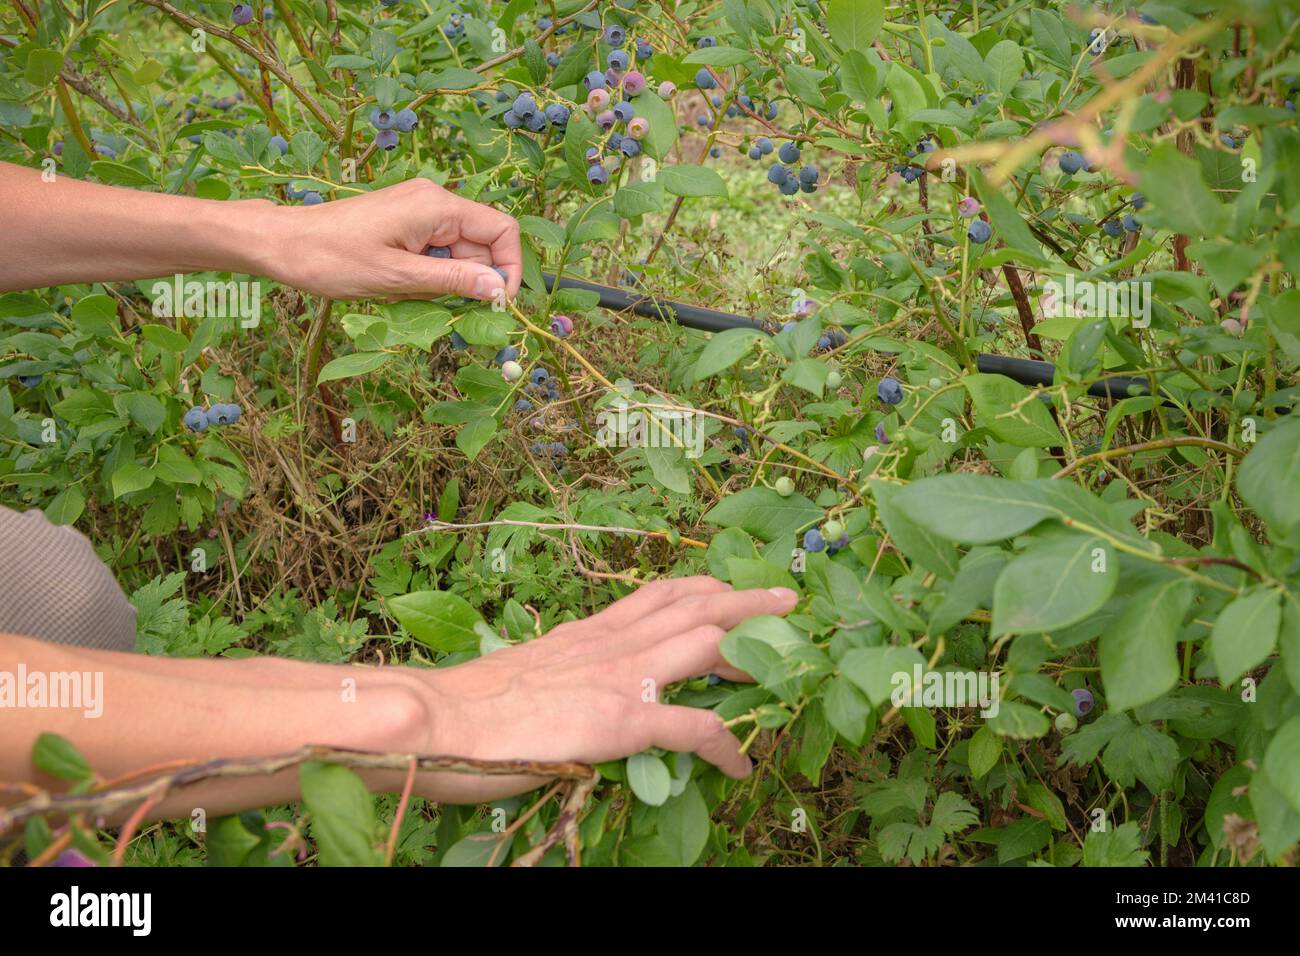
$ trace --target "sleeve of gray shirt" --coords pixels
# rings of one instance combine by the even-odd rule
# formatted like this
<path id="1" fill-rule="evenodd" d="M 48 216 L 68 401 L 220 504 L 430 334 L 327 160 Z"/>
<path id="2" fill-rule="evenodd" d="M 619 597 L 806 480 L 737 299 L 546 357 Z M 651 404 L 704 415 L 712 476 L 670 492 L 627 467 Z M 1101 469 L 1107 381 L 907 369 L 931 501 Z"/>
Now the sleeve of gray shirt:
<path id="1" fill-rule="evenodd" d="M 91 648 L 126 651 L 134 650 L 136 638 L 136 614 L 108 567 L 98 558 L 89 540 L 74 528 L 52 524 L 38 508 L 19 513 L 0 505 L 0 632 Z"/>

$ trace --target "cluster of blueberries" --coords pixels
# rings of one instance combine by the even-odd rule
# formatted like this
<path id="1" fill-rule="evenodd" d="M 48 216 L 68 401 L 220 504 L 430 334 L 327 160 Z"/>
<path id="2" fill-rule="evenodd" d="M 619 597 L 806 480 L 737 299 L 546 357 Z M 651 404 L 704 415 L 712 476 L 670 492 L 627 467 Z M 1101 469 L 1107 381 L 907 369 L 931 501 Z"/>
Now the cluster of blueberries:
<path id="1" fill-rule="evenodd" d="M 1125 232 L 1138 232 L 1142 229 L 1132 213 L 1127 213 L 1120 219 L 1109 219 L 1102 223 L 1102 228 L 1105 234 L 1112 238 L 1117 238 Z M 1135 193 L 1131 199 L 1132 210 L 1141 210 L 1147 202 L 1141 193 Z"/>
<path id="2" fill-rule="evenodd" d="M 502 122 L 509 129 L 526 129 L 532 132 L 542 132 L 551 127 L 562 131 L 567 125 L 570 115 L 570 107 L 561 103 L 550 104 L 544 108 L 540 107 L 532 93 L 526 91 L 516 96 L 511 106 L 502 116 Z M 505 102 L 509 100 L 509 93 L 500 90 L 497 95 L 498 102 Z"/>
<path id="3" fill-rule="evenodd" d="M 240 419 L 242 412 L 241 406 L 236 403 L 217 403 L 206 409 L 196 406 L 189 409 L 182 418 L 183 425 L 191 432 L 202 432 L 210 426 L 217 427 L 235 423 Z"/>
<path id="4" fill-rule="evenodd" d="M 558 381 L 545 367 L 537 366 L 530 373 L 528 385 L 524 387 L 525 393 L 539 399 L 554 401 L 559 400 L 560 392 Z M 517 412 L 529 412 L 533 410 L 533 403 L 524 397 L 516 401 L 514 407 Z"/>
<path id="5" fill-rule="evenodd" d="M 552 466 L 555 470 L 560 471 L 566 467 L 566 460 L 569 450 L 566 444 L 562 442 L 534 442 L 529 447 L 530 453 L 539 458 L 549 458 Z"/>
<path id="6" fill-rule="evenodd" d="M 1087 716 L 1095 708 L 1095 700 L 1091 692 L 1084 688 L 1077 688 L 1071 691 L 1074 713 L 1062 712 L 1056 717 L 1055 726 L 1059 733 L 1066 734 L 1073 732 L 1078 727 L 1078 718 Z"/>
<path id="7" fill-rule="evenodd" d="M 816 191 L 819 178 L 819 171 L 814 165 L 806 164 L 796 172 L 792 166 L 799 162 L 801 154 L 799 146 L 793 140 L 782 144 L 777 153 L 779 161 L 770 166 L 767 173 L 767 181 L 778 187 L 783 195 L 792 195 L 800 191 L 811 193 Z M 759 160 L 773 152 L 775 148 L 771 140 L 766 136 L 756 138 L 747 153 L 750 159 Z"/>
<path id="8" fill-rule="evenodd" d="M 820 529 L 814 528 L 807 530 L 804 535 L 802 542 L 804 550 L 810 552 L 818 552 L 825 551 L 829 554 L 833 554 L 844 548 L 849 544 L 850 538 L 842 522 L 837 519 L 831 519 L 824 523 Z"/>
<path id="9" fill-rule="evenodd" d="M 452 14 L 449 18 L 448 22 L 442 29 L 443 35 L 449 40 L 455 40 L 464 34 L 465 30 L 463 23 L 464 15 L 458 12 Z"/>
<path id="10" fill-rule="evenodd" d="M 926 172 L 923 166 L 907 163 L 899 163 L 891 166 L 891 170 L 899 174 L 903 181 L 910 184 L 920 179 Z M 937 145 L 931 138 L 926 138 L 919 141 L 916 147 L 908 150 L 905 156 L 910 159 L 920 154 L 933 152 L 937 149 Z"/>
<path id="11" fill-rule="evenodd" d="M 400 133 L 407 133 L 412 131 L 418 126 L 419 118 L 415 111 L 408 107 L 397 111 L 377 108 L 372 111 L 369 121 L 376 131 L 375 145 L 386 150 L 392 150 L 398 145 Z"/>

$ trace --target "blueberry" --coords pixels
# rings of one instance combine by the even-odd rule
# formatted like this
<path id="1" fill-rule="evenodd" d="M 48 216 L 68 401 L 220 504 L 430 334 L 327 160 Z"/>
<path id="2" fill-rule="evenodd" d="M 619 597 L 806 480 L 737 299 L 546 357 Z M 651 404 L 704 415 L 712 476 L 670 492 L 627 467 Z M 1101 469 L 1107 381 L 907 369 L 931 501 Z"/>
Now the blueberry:
<path id="1" fill-rule="evenodd" d="M 703 67 L 697 71 L 695 78 L 695 83 L 698 88 L 705 90 L 715 88 L 716 84 L 715 78 L 707 67 Z"/>
<path id="2" fill-rule="evenodd" d="M 1084 156 L 1080 153 L 1071 151 L 1061 155 L 1059 161 L 1060 170 L 1068 175 L 1073 175 L 1082 170 L 1087 166 L 1087 162 Z"/>
<path id="3" fill-rule="evenodd" d="M 537 112 L 537 104 L 532 94 L 528 92 L 523 92 L 517 96 L 512 106 L 515 113 L 522 119 L 526 120 Z"/>
<path id="4" fill-rule="evenodd" d="M 755 145 L 760 151 L 762 155 L 767 155 L 773 152 L 774 147 L 772 141 L 766 137 L 758 137 L 755 141 Z"/>
<path id="5" fill-rule="evenodd" d="M 508 346 L 500 349 L 492 361 L 496 364 L 501 365 L 508 361 L 516 361 L 519 356 L 519 348 L 512 346 Z"/>
<path id="6" fill-rule="evenodd" d="M 36 375 L 18 376 L 18 381 L 21 386 L 25 388 L 34 388 L 39 386 L 43 379 L 43 375 L 37 373 Z"/>
<path id="7" fill-rule="evenodd" d="M 1055 720 L 1055 726 L 1057 731 L 1063 735 L 1067 735 L 1074 732 L 1078 726 L 1078 722 L 1075 716 L 1067 712 L 1063 712 L 1058 714 Z"/>
<path id="8" fill-rule="evenodd" d="M 801 188 L 797 178 L 792 177 L 787 179 L 779 184 L 779 191 L 784 195 L 792 195 L 798 192 Z"/>
<path id="9" fill-rule="evenodd" d="M 429 257 L 441 259 L 448 259 L 452 257 L 452 252 L 449 246 L 431 246 L 425 250 L 424 254 Z"/>
<path id="10" fill-rule="evenodd" d="M 904 396 L 901 384 L 893 378 L 887 377 L 881 380 L 877 388 L 877 396 L 884 404 L 895 405 L 902 401 Z"/>
<path id="11" fill-rule="evenodd" d="M 845 531 L 844 525 L 840 520 L 832 519 L 826 522 L 821 529 L 821 533 L 825 541 L 837 541 L 844 535 Z"/>
<path id="12" fill-rule="evenodd" d="M 826 387 L 832 390 L 838 389 L 842 383 L 842 376 L 840 372 L 833 369 L 828 372 L 826 382 Z"/>
<path id="13" fill-rule="evenodd" d="M 1140 231 L 1141 227 L 1132 214 L 1126 214 L 1123 218 L 1122 223 L 1125 230 L 1129 232 L 1136 232 Z"/>
<path id="14" fill-rule="evenodd" d="M 799 170 L 798 177 L 801 184 L 806 185 L 814 184 L 818 181 L 819 173 L 816 167 L 810 165 L 806 165 Z"/>
<path id="15" fill-rule="evenodd" d="M 504 282 L 508 282 L 509 280 L 507 271 L 503 268 L 495 265 L 489 266 Z"/>
<path id="16" fill-rule="evenodd" d="M 769 103 L 765 115 L 769 121 L 776 119 L 779 113 L 778 105 L 774 103 Z"/>
<path id="17" fill-rule="evenodd" d="M 468 348 L 468 343 L 458 332 L 453 330 L 450 337 L 451 344 L 454 350 L 462 351 Z"/>
<path id="18" fill-rule="evenodd" d="M 516 114 L 512 109 L 508 109 L 502 116 L 502 123 L 509 129 L 517 129 L 523 126 L 523 119 Z"/>
<path id="19" fill-rule="evenodd" d="M 324 203 L 323 198 L 319 192 L 313 190 L 309 190 L 303 194 L 302 199 L 303 206 L 310 206 Z"/>
<path id="20" fill-rule="evenodd" d="M 654 51 L 652 46 L 646 42 L 638 39 L 635 45 L 636 55 L 638 60 L 643 60 L 648 59 L 653 56 Z"/>
<path id="21" fill-rule="evenodd" d="M 762 153 L 759 147 L 755 145 L 749 149 L 748 154 L 749 159 L 756 161 L 762 159 Z"/>
<path id="22" fill-rule="evenodd" d="M 217 403 L 208 408 L 206 412 L 206 419 L 208 426 L 223 426 L 231 423 L 232 419 L 232 414 L 228 405 L 221 403 Z"/>
<path id="23" fill-rule="evenodd" d="M 1086 689 L 1081 688 L 1070 691 L 1074 700 L 1074 716 L 1081 717 L 1088 715 L 1093 710 L 1095 703 L 1092 693 Z"/>
<path id="24" fill-rule="evenodd" d="M 783 143 L 778 152 L 778 157 L 783 163 L 792 164 L 798 162 L 801 154 L 799 147 L 794 141 Z"/>
<path id="25" fill-rule="evenodd" d="M 614 126 L 617 121 L 615 113 L 611 110 L 606 110 L 596 115 L 595 120 L 596 124 L 600 129 L 608 131 Z"/>
<path id="26" fill-rule="evenodd" d="M 609 68 L 622 72 L 626 70 L 630 64 L 630 58 L 627 52 L 620 50 L 615 50 L 610 52 L 607 58 L 607 64 Z"/>
<path id="27" fill-rule="evenodd" d="M 372 112 L 370 118 L 371 125 L 377 130 L 389 130 L 394 126 L 396 119 L 396 114 L 389 110 L 384 110 L 376 108 Z"/>
<path id="28" fill-rule="evenodd" d="M 771 183 L 779 185 L 790 179 L 791 175 L 791 170 L 778 162 L 769 167 L 766 178 Z"/>
<path id="29" fill-rule="evenodd" d="M 567 315 L 557 314 L 552 319 L 550 326 L 552 333 L 558 337 L 566 337 L 572 332 L 573 326 L 572 320 Z"/>
<path id="30" fill-rule="evenodd" d="M 789 497 L 795 492 L 795 483 L 789 476 L 782 476 L 775 482 L 774 487 L 778 494 L 783 497 Z"/>
<path id="31" fill-rule="evenodd" d="M 558 399 L 560 395 L 559 387 L 557 383 L 556 379 L 552 378 L 546 382 L 546 390 L 547 398 L 553 401 Z"/>
<path id="32" fill-rule="evenodd" d="M 272 146 L 282 155 L 286 154 L 288 150 L 288 143 L 283 136 L 277 134 L 270 137 L 269 144 Z"/>
<path id="33" fill-rule="evenodd" d="M 674 95 L 677 90 L 676 86 L 673 82 L 665 80 L 660 83 L 657 89 L 658 95 L 662 98 L 667 99 Z"/>
<path id="34" fill-rule="evenodd" d="M 615 25 L 609 25 L 604 29 L 603 39 L 610 45 L 616 47 L 621 47 L 624 43 L 626 39 L 626 31 L 621 26 Z"/>
<path id="35" fill-rule="evenodd" d="M 590 182 L 597 185 L 603 185 L 609 180 L 609 174 L 607 170 L 603 165 L 598 163 L 589 167 L 587 173 L 587 177 Z"/>
<path id="36" fill-rule="evenodd" d="M 1103 223 L 1102 227 L 1105 234 L 1113 238 L 1123 235 L 1124 229 L 1122 224 L 1119 220 L 1111 219 Z"/>
<path id="37" fill-rule="evenodd" d="M 232 10 L 231 18 L 233 23 L 237 25 L 247 25 L 254 19 L 254 12 L 252 8 L 249 4 L 235 4 Z"/>
<path id="38" fill-rule="evenodd" d="M 978 214 L 981 208 L 980 202 L 973 197 L 966 196 L 958 202 L 958 210 L 961 216 L 968 218 L 972 217 Z"/>
<path id="39" fill-rule="evenodd" d="M 970 241 L 979 244 L 987 243 L 992 234 L 991 226 L 985 221 L 981 219 L 974 219 L 969 225 L 967 231 L 967 236 Z"/>
<path id="40" fill-rule="evenodd" d="M 803 537 L 803 547 L 805 551 L 812 552 L 820 552 L 825 549 L 826 543 L 821 532 L 817 529 L 813 528 L 806 531 Z"/>
<path id="41" fill-rule="evenodd" d="M 636 140 L 630 137 L 626 137 L 621 139 L 618 145 L 619 151 L 629 158 L 639 155 L 641 151 L 640 143 Z"/>
<path id="42" fill-rule="evenodd" d="M 603 72 L 599 71 L 591 71 L 584 77 L 583 82 L 584 87 L 588 90 L 601 89 L 605 88 L 605 76 Z"/>
<path id="43" fill-rule="evenodd" d="M 701 126 L 706 127 L 710 125 L 710 118 L 705 114 L 699 114 L 696 119 L 697 124 Z"/>
<path id="44" fill-rule="evenodd" d="M 711 36 L 703 36 L 697 42 L 697 48 L 708 48 L 717 46 L 717 41 L 715 37 Z"/>
<path id="45" fill-rule="evenodd" d="M 566 126 L 571 115 L 568 107 L 564 104 L 556 103 L 547 106 L 544 112 L 545 117 L 553 126 L 560 127 Z"/>
<path id="46" fill-rule="evenodd" d="M 553 22 L 549 17 L 542 17 L 536 22 L 536 27 L 539 32 L 544 32 L 551 29 Z"/>
<path id="47" fill-rule="evenodd" d="M 550 378 L 550 374 L 546 368 L 538 366 L 530 373 L 530 382 L 535 385 L 539 385 L 545 382 Z"/>
<path id="48" fill-rule="evenodd" d="M 523 368 L 517 361 L 507 361 L 502 363 L 501 368 L 502 377 L 509 382 L 518 381 L 523 375 Z"/>
<path id="49" fill-rule="evenodd" d="M 404 133 L 413 131 L 418 126 L 418 114 L 413 110 L 409 108 L 405 108 L 397 112 L 394 121 L 395 128 L 400 132 Z"/>
<path id="50" fill-rule="evenodd" d="M 307 190 L 298 189 L 292 182 L 285 184 L 286 194 L 290 199 L 301 200 L 306 194 Z"/>
<path id="51" fill-rule="evenodd" d="M 934 152 L 937 148 L 937 144 L 932 140 L 927 138 L 918 142 L 917 149 L 919 153 L 927 153 Z"/>
<path id="52" fill-rule="evenodd" d="M 115 158 L 117 154 L 115 149 L 110 146 L 103 144 L 94 144 L 94 151 L 99 155 L 105 158 L 110 159 Z"/>
<path id="53" fill-rule="evenodd" d="M 719 158 L 723 152 L 719 146 L 714 146 L 710 148 L 709 153 L 710 157 L 715 158 Z"/>
<path id="54" fill-rule="evenodd" d="M 630 70 L 623 76 L 623 89 L 626 95 L 633 97 L 637 96 L 645 89 L 646 81 L 644 74 L 637 70 Z"/>
<path id="55" fill-rule="evenodd" d="M 634 109 L 631 103 L 624 101 L 614 106 L 613 112 L 618 121 L 625 123 L 629 122 L 634 116 Z"/>
<path id="56" fill-rule="evenodd" d="M 388 129 L 377 131 L 374 142 L 376 146 L 390 152 L 399 144 L 399 135 L 397 131 L 393 129 Z"/>
<path id="57" fill-rule="evenodd" d="M 545 61 L 549 67 L 554 68 L 560 64 L 561 58 L 558 53 L 553 51 L 546 54 Z"/>

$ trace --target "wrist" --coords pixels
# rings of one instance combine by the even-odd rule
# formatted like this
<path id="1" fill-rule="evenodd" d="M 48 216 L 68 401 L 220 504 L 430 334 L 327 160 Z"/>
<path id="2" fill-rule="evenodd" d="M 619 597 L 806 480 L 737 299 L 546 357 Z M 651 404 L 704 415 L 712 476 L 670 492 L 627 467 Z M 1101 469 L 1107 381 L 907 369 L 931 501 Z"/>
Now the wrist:
<path id="1" fill-rule="evenodd" d="M 217 233 L 224 237 L 220 254 L 222 261 L 217 267 L 223 271 L 240 272 L 284 282 L 285 253 L 292 248 L 288 240 L 287 215 L 291 210 L 267 200 L 253 199 L 220 204 L 227 208 L 217 213 L 224 218 L 225 225 Z M 238 207 L 235 216 L 227 215 L 231 204 Z"/>

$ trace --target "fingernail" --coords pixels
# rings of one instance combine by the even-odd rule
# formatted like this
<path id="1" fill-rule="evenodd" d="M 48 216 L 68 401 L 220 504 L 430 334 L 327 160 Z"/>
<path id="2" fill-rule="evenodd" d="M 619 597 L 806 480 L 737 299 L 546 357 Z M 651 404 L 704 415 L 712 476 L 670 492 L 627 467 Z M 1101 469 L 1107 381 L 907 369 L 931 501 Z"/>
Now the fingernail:
<path id="1" fill-rule="evenodd" d="M 476 280 L 474 288 L 474 294 L 478 299 L 487 300 L 494 298 L 498 290 L 503 289 L 503 285 L 498 278 L 491 276 L 483 275 Z"/>
<path id="2" fill-rule="evenodd" d="M 797 600 L 798 596 L 796 592 L 788 588 L 780 587 L 769 588 L 769 593 L 782 600 Z"/>

